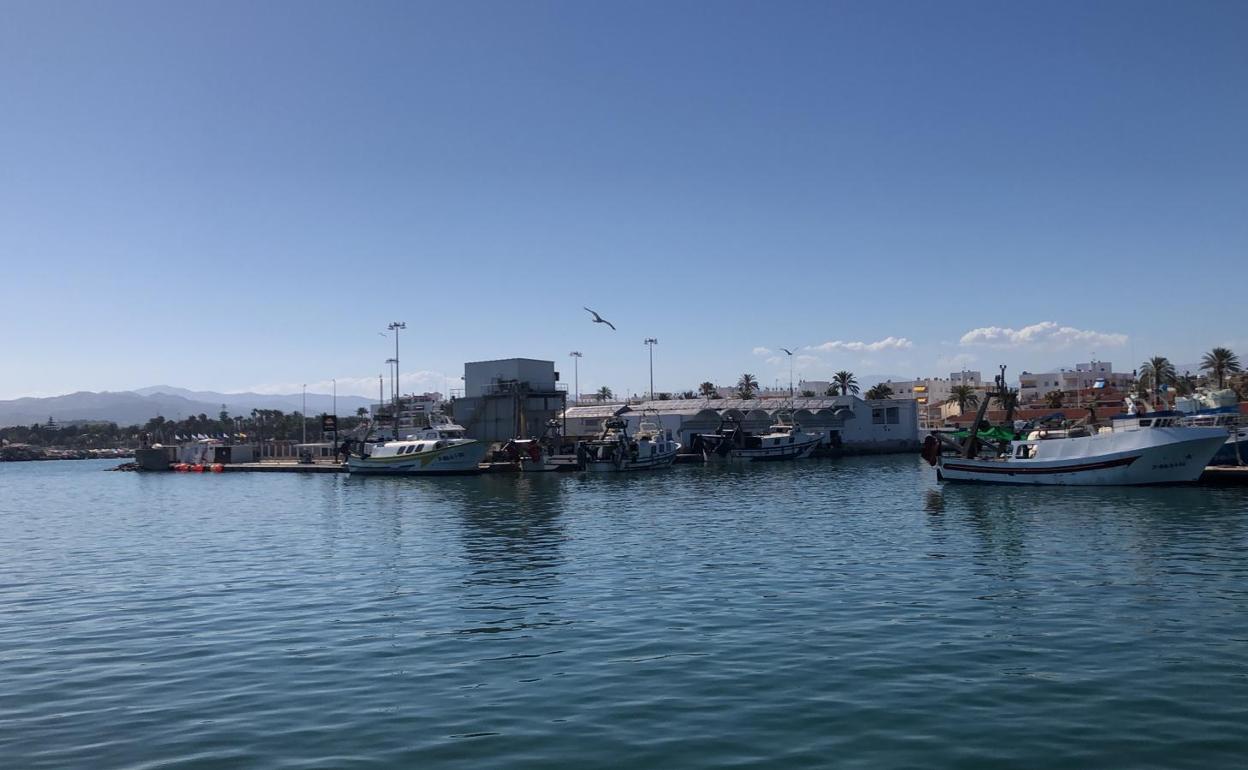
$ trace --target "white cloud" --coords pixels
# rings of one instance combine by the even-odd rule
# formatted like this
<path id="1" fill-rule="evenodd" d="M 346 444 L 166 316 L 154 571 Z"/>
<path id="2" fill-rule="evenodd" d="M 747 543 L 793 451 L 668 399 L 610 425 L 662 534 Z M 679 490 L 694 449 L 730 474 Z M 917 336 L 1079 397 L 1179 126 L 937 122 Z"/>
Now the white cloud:
<path id="1" fill-rule="evenodd" d="M 758 356 L 770 356 L 772 352 L 769 348 L 759 346 L 753 348 L 752 353 Z"/>
<path id="2" fill-rule="evenodd" d="M 898 349 L 907 349 L 913 347 L 913 343 L 906 338 L 890 336 L 874 342 L 848 341 L 835 340 L 808 348 L 825 352 L 841 351 L 862 352 L 877 352 Z"/>
<path id="3" fill-rule="evenodd" d="M 980 345 L 1009 348 L 1028 348 L 1060 350 L 1076 345 L 1087 347 L 1098 347 L 1119 346 L 1126 344 L 1128 337 L 1124 334 L 1084 330 L 1068 326 L 1061 326 L 1051 321 L 1044 321 L 1017 329 L 995 326 L 972 329 L 961 337 L 960 344 L 964 346 Z"/>

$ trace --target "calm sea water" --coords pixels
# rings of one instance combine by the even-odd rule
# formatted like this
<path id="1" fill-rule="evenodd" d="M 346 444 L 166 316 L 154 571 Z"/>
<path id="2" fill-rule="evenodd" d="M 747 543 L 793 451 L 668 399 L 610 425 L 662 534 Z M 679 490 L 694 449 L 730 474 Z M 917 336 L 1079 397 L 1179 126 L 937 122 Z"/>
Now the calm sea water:
<path id="1" fill-rule="evenodd" d="M 108 462 L 0 463 L 0 766 L 16 768 L 436 768 L 1007 767 L 1233 767 L 1248 760 L 1248 489 L 1025 489 L 938 486 L 916 456 L 750 467 L 682 467 L 651 475 L 377 479 L 265 474 L 198 475 L 105 473 Z"/>

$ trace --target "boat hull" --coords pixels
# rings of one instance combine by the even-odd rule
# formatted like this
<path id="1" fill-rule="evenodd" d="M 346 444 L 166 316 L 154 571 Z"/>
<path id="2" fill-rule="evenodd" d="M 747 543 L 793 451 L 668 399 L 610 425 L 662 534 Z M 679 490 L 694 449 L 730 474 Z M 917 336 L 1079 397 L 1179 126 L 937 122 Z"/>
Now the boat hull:
<path id="1" fill-rule="evenodd" d="M 818 445 L 819 441 L 817 438 L 800 444 L 784 445 L 774 447 L 739 449 L 734 449 L 729 452 L 727 459 L 740 462 L 760 462 L 793 460 L 808 457 Z"/>
<path id="2" fill-rule="evenodd" d="M 1197 481 L 1210 460 L 1226 440 L 1226 430 L 1217 428 L 1155 428 L 1147 430 L 1102 434 L 1082 438 L 1053 440 L 1039 445 L 1062 443 L 1055 456 L 1021 460 L 968 459 L 956 457 L 941 457 L 938 464 L 939 478 L 945 481 L 1029 485 L 1066 485 L 1099 486 L 1172 484 Z"/>
<path id="3" fill-rule="evenodd" d="M 1248 429 L 1239 429 L 1235 435 L 1227 439 L 1210 462 L 1211 465 L 1227 465 L 1232 466 L 1242 464 L 1248 464 Z"/>
<path id="4" fill-rule="evenodd" d="M 479 440 L 420 453 L 381 458 L 350 456 L 347 463 L 349 472 L 354 475 L 431 475 L 472 474 L 481 472 L 480 466 L 489 446 Z"/>
<path id="5" fill-rule="evenodd" d="M 669 453 L 659 454 L 649 458 L 636 460 L 627 460 L 619 464 L 613 461 L 586 461 L 585 470 L 593 472 L 627 472 L 653 470 L 670 467 L 674 462 L 678 452 L 674 451 Z"/>

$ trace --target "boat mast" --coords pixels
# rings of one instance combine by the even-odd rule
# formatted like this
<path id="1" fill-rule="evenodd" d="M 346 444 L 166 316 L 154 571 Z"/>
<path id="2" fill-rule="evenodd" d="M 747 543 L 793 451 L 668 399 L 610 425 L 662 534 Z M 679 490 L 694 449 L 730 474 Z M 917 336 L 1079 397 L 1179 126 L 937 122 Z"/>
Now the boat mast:
<path id="1" fill-rule="evenodd" d="M 975 419 L 967 437 L 964 441 L 961 449 L 963 458 L 971 459 L 975 453 L 975 444 L 980 425 L 983 420 L 993 394 L 986 392 L 985 397 L 978 407 Z M 1006 365 L 1000 365 L 1000 374 L 995 378 L 997 386 L 997 396 L 1004 399 L 1005 387 L 1005 377 Z"/>

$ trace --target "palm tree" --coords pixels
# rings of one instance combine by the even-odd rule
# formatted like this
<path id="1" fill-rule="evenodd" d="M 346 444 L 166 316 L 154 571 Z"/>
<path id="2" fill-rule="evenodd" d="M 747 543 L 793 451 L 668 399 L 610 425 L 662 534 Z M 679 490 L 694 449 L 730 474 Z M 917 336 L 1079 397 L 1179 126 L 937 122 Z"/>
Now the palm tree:
<path id="1" fill-rule="evenodd" d="M 701 383 L 699 387 L 699 394 L 706 398 L 712 398 L 717 395 L 717 389 L 713 382 L 707 381 Z"/>
<path id="2" fill-rule="evenodd" d="M 893 391 L 889 385 L 884 383 L 879 383 L 868 390 L 866 394 L 866 399 L 883 400 L 889 399 L 893 396 Z"/>
<path id="3" fill-rule="evenodd" d="M 1225 382 L 1227 374 L 1236 374 L 1243 370 L 1236 354 L 1228 348 L 1222 347 L 1216 347 L 1203 356 L 1199 367 L 1217 379 L 1219 389 L 1225 388 Z"/>
<path id="4" fill-rule="evenodd" d="M 1019 394 L 1017 390 L 1003 387 L 1003 390 L 995 395 L 994 400 L 998 403 L 999 407 L 1007 412 L 1007 419 L 1012 416 L 1013 411 L 1017 408 L 1019 400 Z"/>
<path id="5" fill-rule="evenodd" d="M 834 380 L 841 392 L 846 395 L 856 395 L 861 391 L 853 373 L 846 370 L 840 370 L 834 376 Z"/>
<path id="6" fill-rule="evenodd" d="M 611 389 L 607 386 L 603 386 L 596 392 L 595 397 L 598 402 L 604 402 L 613 399 L 614 395 Z"/>
<path id="7" fill-rule="evenodd" d="M 1058 390 L 1048 392 L 1045 396 L 1045 402 L 1047 407 L 1058 409 L 1062 408 L 1064 395 L 1062 391 Z"/>
<path id="8" fill-rule="evenodd" d="M 802 390 L 800 394 L 803 397 L 812 398 L 816 396 L 815 392 L 811 390 Z"/>
<path id="9" fill-rule="evenodd" d="M 978 407 L 979 403 L 979 397 L 972 386 L 964 384 L 959 384 L 951 387 L 949 396 L 944 403 L 949 404 L 957 404 L 960 413 L 964 413 L 970 408 Z"/>
<path id="10" fill-rule="evenodd" d="M 737 384 L 737 394 L 739 398 L 746 399 L 752 399 L 758 388 L 758 381 L 752 374 L 746 373 L 742 375 Z"/>
<path id="11" fill-rule="evenodd" d="M 839 387 L 836 382 L 832 382 L 826 389 L 824 395 L 827 397 L 836 397 L 840 395 L 840 391 Z"/>
<path id="12" fill-rule="evenodd" d="M 362 418 L 368 416 L 368 409 L 365 407 L 359 407 L 356 411 L 356 416 Z"/>
<path id="13" fill-rule="evenodd" d="M 1175 380 L 1175 391 L 1178 396 L 1187 396 L 1192 394 L 1196 390 L 1197 384 L 1196 378 L 1188 372 L 1186 372 Z"/>
<path id="14" fill-rule="evenodd" d="M 1151 390 L 1155 399 L 1159 397 L 1161 386 L 1174 384 L 1177 378 L 1177 374 L 1174 366 L 1165 356 L 1153 356 L 1142 364 L 1140 368 L 1139 381 L 1146 390 Z"/>

